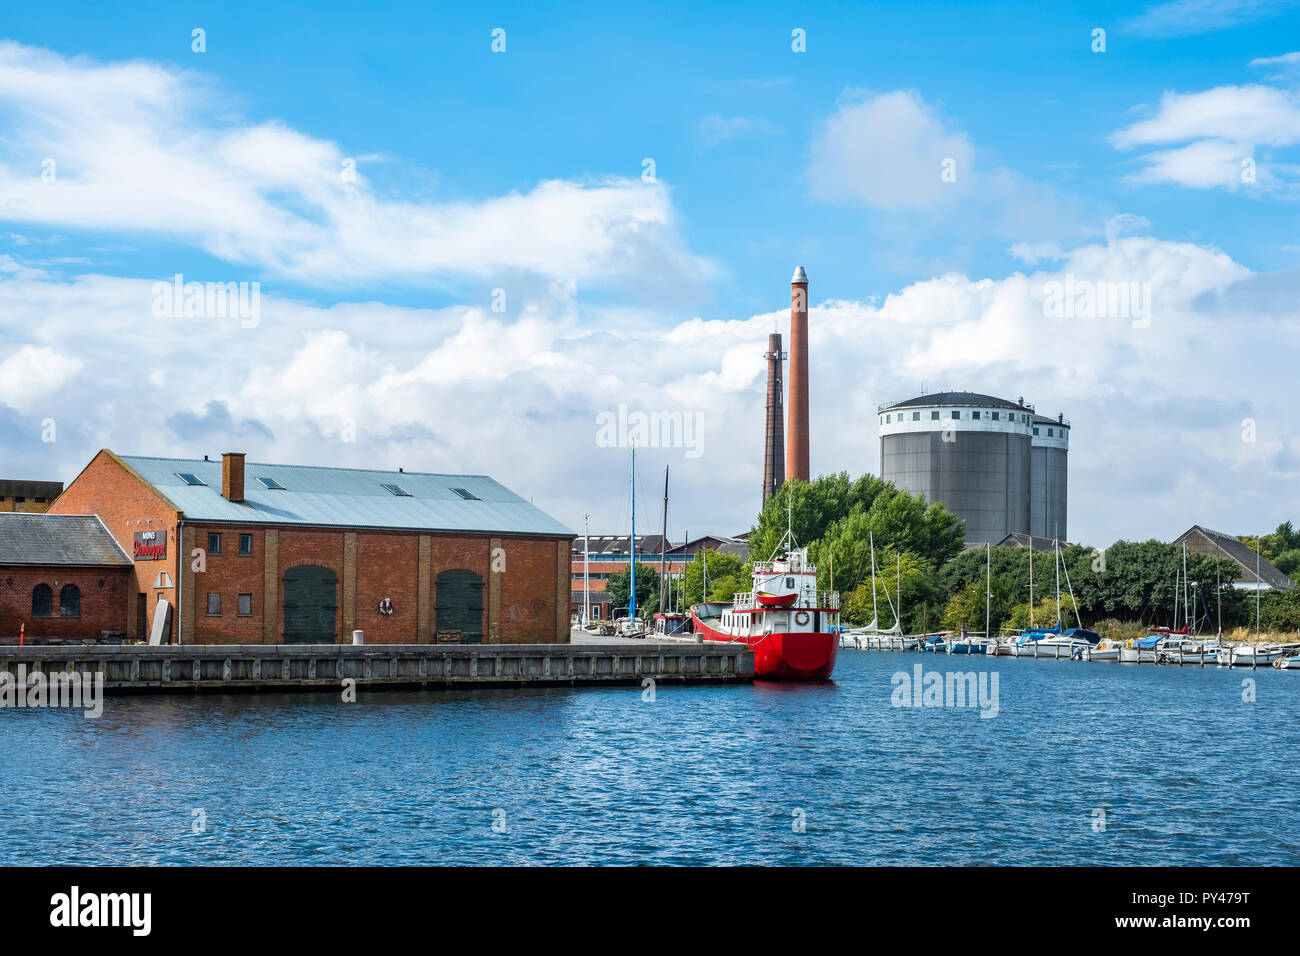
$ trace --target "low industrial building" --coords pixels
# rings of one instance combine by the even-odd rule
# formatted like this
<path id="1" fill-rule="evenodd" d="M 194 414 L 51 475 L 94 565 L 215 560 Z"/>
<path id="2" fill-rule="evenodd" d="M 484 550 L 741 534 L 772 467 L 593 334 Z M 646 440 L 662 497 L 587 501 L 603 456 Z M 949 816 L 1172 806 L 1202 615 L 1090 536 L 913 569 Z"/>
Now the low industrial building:
<path id="1" fill-rule="evenodd" d="M 1267 560 L 1257 556 L 1255 551 L 1235 536 L 1212 530 L 1199 525 L 1195 525 L 1173 540 L 1175 545 L 1185 544 L 1189 553 L 1231 559 L 1239 566 L 1240 572 L 1232 583 L 1235 588 L 1246 590 L 1288 590 L 1295 586 L 1295 582 Z"/>
<path id="2" fill-rule="evenodd" d="M 147 639 L 161 614 L 162 639 L 187 643 L 258 644 L 351 642 L 353 630 L 364 630 L 366 643 L 563 643 L 568 641 L 571 531 L 489 477 L 250 463 L 239 453 L 222 454 L 220 461 L 126 456 L 102 449 L 55 502 L 51 514 L 96 516 L 129 557 L 123 627 L 131 639 Z M 170 609 L 175 632 L 165 633 Z"/>
<path id="3" fill-rule="evenodd" d="M 44 513 L 63 490 L 63 483 L 56 481 L 0 479 L 0 513 Z"/>

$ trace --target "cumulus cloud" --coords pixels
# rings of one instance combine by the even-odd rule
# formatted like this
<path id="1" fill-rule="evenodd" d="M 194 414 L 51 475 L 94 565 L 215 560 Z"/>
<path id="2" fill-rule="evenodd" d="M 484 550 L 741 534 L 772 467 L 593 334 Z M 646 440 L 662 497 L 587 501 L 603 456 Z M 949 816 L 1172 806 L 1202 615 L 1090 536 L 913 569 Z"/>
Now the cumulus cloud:
<path id="1" fill-rule="evenodd" d="M 811 197 L 822 202 L 859 207 L 891 215 L 890 232 L 896 236 L 933 228 L 983 237 L 993 235 L 1028 242 L 1066 237 L 1075 241 L 1083 236 L 1085 216 L 1072 198 L 1059 196 L 1052 189 L 1002 165 L 982 165 L 972 140 L 913 89 L 874 94 L 847 89 L 834 112 L 821 123 L 811 145 L 806 177 Z M 924 211 L 924 217 L 907 214 Z"/>
<path id="2" fill-rule="evenodd" d="M 854 201 L 873 208 L 930 208 L 953 200 L 973 169 L 974 149 L 965 134 L 951 129 L 934 107 L 927 105 L 915 90 L 900 90 L 874 95 L 851 94 L 823 124 L 812 144 L 809 177 L 812 197 L 829 202 Z M 952 182 L 943 181 L 944 162 L 951 162 L 957 178 Z"/>
<path id="3" fill-rule="evenodd" d="M 589 512 L 594 530 L 626 526 L 628 448 L 597 445 L 597 416 L 619 408 L 700 415 L 700 456 L 688 458 L 683 448 L 645 448 L 639 454 L 642 484 L 672 465 L 672 531 L 741 531 L 751 522 L 760 501 L 765 336 L 788 315 L 782 301 L 771 312 L 726 320 L 682 319 L 628 328 L 581 304 L 564 286 L 501 315 L 480 308 L 414 309 L 371 303 L 344 303 L 325 308 L 264 295 L 261 324 L 152 317 L 149 282 L 90 275 L 70 279 L 17 275 L 0 278 L 0 335 L 16 349 L 1 378 L 6 459 L 13 473 L 69 479 L 101 445 L 126 453 L 201 455 L 238 447 L 251 459 L 492 474 L 575 528 Z M 1300 439 L 1286 411 L 1300 337 L 1300 273 L 1253 274 L 1219 250 L 1138 235 L 1056 250 L 1041 270 L 991 277 L 945 274 L 898 289 L 878 304 L 815 300 L 810 312 L 813 470 L 863 472 L 879 469 L 876 406 L 928 390 L 962 388 L 1027 399 L 1073 420 L 1070 537 L 1104 545 L 1116 538 L 1174 535 L 1194 521 L 1230 528 L 1259 525 L 1258 500 L 1279 502 L 1279 522 L 1297 477 L 1292 466 Z M 1152 314 L 1145 326 L 1127 317 L 1053 318 L 1043 305 L 1051 282 L 1150 284 Z M 59 441 L 42 443 L 40 422 L 56 419 Z M 658 504 L 641 500 L 638 520 L 657 520 Z M 1241 440 L 1246 418 L 1256 421 L 1256 442 Z M 1252 487 L 1250 500 L 1232 489 Z"/>
<path id="4" fill-rule="evenodd" d="M 1200 189 L 1217 187 L 1234 190 L 1257 185 L 1259 189 L 1280 190 L 1290 183 L 1289 164 L 1265 162 L 1260 149 L 1290 147 L 1300 143 L 1300 96 L 1296 92 L 1258 84 L 1239 86 L 1224 86 L 1196 93 L 1166 92 L 1152 115 L 1113 133 L 1110 141 L 1119 149 L 1170 145 L 1139 156 L 1143 169 L 1127 178 L 1134 183 L 1170 183 Z"/>
<path id="5" fill-rule="evenodd" d="M 679 238 L 668 189 L 663 183 L 610 177 L 545 181 L 505 195 L 478 201 L 397 199 L 381 195 L 367 179 L 363 168 L 342 145 L 313 137 L 274 121 L 247 123 L 217 112 L 212 91 L 202 76 L 147 62 L 99 63 L 6 42 L 0 44 L 0 114 L 11 149 L 0 167 L 0 216 L 12 223 L 115 233 L 134 232 L 195 246 L 228 262 L 251 266 L 271 275 L 327 286 L 386 279 L 450 283 L 504 273 L 535 275 L 550 280 L 607 282 L 638 273 L 647 261 L 685 283 L 697 283 L 712 273 L 711 265 L 689 254 Z"/>

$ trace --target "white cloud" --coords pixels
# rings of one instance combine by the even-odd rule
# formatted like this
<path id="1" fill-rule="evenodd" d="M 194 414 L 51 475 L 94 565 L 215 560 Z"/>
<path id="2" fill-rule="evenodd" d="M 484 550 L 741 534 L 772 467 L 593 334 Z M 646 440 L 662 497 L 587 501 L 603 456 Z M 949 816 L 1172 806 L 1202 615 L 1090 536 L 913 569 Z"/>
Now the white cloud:
<path id="1" fill-rule="evenodd" d="M 1280 13 L 1294 0 L 1171 0 L 1147 7 L 1142 14 L 1123 21 L 1123 27 L 1133 32 L 1156 37 L 1176 37 L 1212 32 L 1241 24 L 1271 17 Z"/>
<path id="2" fill-rule="evenodd" d="M 901 90 L 870 96 L 849 98 L 825 121 L 813 143 L 808 177 L 813 198 L 831 202 L 854 201 L 876 209 L 929 208 L 954 200 L 972 174 L 975 150 L 964 133 L 950 130 L 934 108 L 926 104 L 915 90 Z M 941 177 L 947 160 L 953 161 L 957 181 L 945 182 Z"/>
<path id="3" fill-rule="evenodd" d="M 1260 190 L 1280 191 L 1290 184 L 1289 164 L 1269 161 L 1260 151 L 1293 146 L 1300 142 L 1300 93 L 1254 83 L 1244 86 L 1226 86 L 1189 94 L 1167 91 L 1153 115 L 1112 133 L 1112 145 L 1120 149 L 1181 143 L 1185 145 L 1151 151 L 1138 158 L 1145 166 L 1128 180 L 1138 183 L 1170 183 L 1195 188 L 1219 187 L 1234 190 L 1257 185 Z"/>
<path id="4" fill-rule="evenodd" d="M 9 222 L 88 231 L 137 232 L 196 246 L 220 258 L 278 276 L 329 286 L 380 279 L 450 284 L 506 273 L 536 275 L 548 280 L 607 281 L 637 275 L 645 263 L 689 285 L 713 273 L 713 267 L 688 253 L 679 238 L 667 186 L 619 177 L 544 181 L 522 191 L 478 201 L 393 200 L 377 193 L 358 165 L 354 181 L 345 177 L 346 148 L 273 122 L 247 123 L 217 115 L 203 77 L 145 62 L 102 64 L 4 42 L 0 46 L 0 116 L 12 147 L 0 168 L 0 208 Z M 45 159 L 54 160 L 54 181 L 41 179 Z"/>
<path id="5" fill-rule="evenodd" d="M 699 124 L 700 135 L 705 145 L 711 147 L 716 146 L 727 140 L 747 134 L 768 134 L 774 131 L 776 127 L 760 117 L 741 116 L 725 117 L 715 113 L 705 117 Z"/>
<path id="6" fill-rule="evenodd" d="M 0 337 L 16 350 L 0 409 L 0 443 L 13 473 L 67 480 L 103 445 L 128 453 L 193 455 L 243 448 L 252 459 L 492 474 L 575 528 L 591 512 L 594 530 L 625 525 L 628 450 L 595 447 L 596 416 L 626 402 L 631 409 L 698 412 L 703 416 L 702 456 L 649 448 L 639 455 L 642 481 L 672 465 L 672 530 L 742 531 L 757 511 L 761 468 L 763 352 L 774 321 L 785 324 L 785 303 L 773 302 L 773 312 L 730 320 L 685 319 L 629 329 L 581 306 L 569 290 L 514 305 L 507 316 L 465 306 L 432 311 L 356 302 L 321 308 L 264 295 L 261 324 L 246 330 L 238 322 L 153 318 L 150 282 L 89 275 L 70 280 L 22 274 L 0 278 Z M 814 471 L 878 469 L 877 404 L 947 387 L 1025 398 L 1073 420 L 1069 536 L 1104 545 L 1117 537 L 1172 536 L 1194 521 L 1232 529 L 1277 523 L 1294 500 L 1293 450 L 1300 441 L 1287 410 L 1300 338 L 1300 274 L 1254 275 L 1220 251 L 1142 236 L 1057 250 L 1049 269 L 994 278 L 946 274 L 896 290 L 879 307 L 854 301 L 821 302 L 810 310 Z M 1150 282 L 1152 321 L 1143 329 L 1125 318 L 1053 319 L 1044 314 L 1045 284 L 1069 275 L 1080 281 Z M 58 443 L 41 443 L 40 420 L 58 421 Z M 1241 420 L 1256 419 L 1258 442 L 1241 441 Z M 657 506 L 646 500 L 638 520 L 657 520 Z M 341 440 L 346 422 L 355 424 L 356 442 Z M 1274 502 L 1277 512 L 1260 517 L 1258 501 Z"/>

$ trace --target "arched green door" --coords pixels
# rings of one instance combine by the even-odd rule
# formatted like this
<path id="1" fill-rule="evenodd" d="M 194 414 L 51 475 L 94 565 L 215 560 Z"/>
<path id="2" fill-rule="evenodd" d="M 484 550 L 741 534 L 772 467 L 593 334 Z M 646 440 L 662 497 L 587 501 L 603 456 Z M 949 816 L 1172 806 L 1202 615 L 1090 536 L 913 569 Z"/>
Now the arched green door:
<path id="1" fill-rule="evenodd" d="M 301 565 L 286 570 L 283 581 L 284 644 L 334 644 L 336 637 L 336 574 L 328 568 L 314 565 Z"/>
<path id="2" fill-rule="evenodd" d="M 461 632 L 461 643 L 477 644 L 482 643 L 483 627 L 483 579 L 481 575 L 465 569 L 453 569 L 438 573 L 436 580 L 436 612 L 435 627 L 438 632 L 457 631 Z"/>

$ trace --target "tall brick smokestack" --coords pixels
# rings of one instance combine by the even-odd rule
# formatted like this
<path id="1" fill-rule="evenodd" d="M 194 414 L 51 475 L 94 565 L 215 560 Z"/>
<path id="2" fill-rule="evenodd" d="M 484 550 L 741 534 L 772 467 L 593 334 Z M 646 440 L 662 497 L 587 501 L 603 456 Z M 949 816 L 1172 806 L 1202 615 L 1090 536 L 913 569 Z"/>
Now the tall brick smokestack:
<path id="1" fill-rule="evenodd" d="M 769 347 L 764 357 L 767 361 L 767 383 L 763 491 L 762 499 L 764 503 L 781 487 L 785 479 L 784 443 L 783 376 L 783 361 L 786 356 L 782 349 L 782 337 L 780 333 L 771 333 L 769 337 Z"/>
<path id="2" fill-rule="evenodd" d="M 803 267 L 799 265 L 791 279 L 791 321 L 787 445 L 785 473 L 787 479 L 810 481 L 809 450 L 809 417 L 807 277 Z"/>

